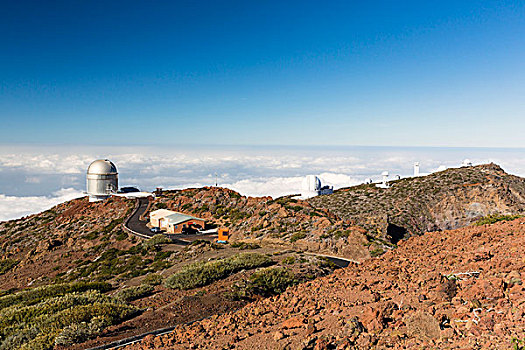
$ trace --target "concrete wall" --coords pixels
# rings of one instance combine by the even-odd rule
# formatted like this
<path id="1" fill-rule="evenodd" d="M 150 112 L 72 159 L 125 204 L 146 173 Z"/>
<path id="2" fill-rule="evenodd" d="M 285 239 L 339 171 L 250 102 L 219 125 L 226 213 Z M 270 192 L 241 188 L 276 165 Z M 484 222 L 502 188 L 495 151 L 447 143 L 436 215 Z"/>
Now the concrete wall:
<path id="1" fill-rule="evenodd" d="M 205 221 L 203 220 L 197 220 L 193 219 L 182 223 L 176 224 L 178 225 L 170 224 L 167 227 L 167 232 L 175 234 L 176 233 L 181 233 L 184 227 L 189 227 L 190 225 L 199 226 L 204 229 L 205 225 Z"/>

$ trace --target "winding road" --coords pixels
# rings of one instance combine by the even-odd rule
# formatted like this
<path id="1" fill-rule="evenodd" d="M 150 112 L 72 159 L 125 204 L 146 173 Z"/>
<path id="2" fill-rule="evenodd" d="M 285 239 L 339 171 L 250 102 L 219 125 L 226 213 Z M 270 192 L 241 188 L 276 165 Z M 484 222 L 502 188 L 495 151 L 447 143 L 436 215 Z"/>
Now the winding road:
<path id="1" fill-rule="evenodd" d="M 140 218 L 146 211 L 149 205 L 150 197 L 144 197 L 140 198 L 137 198 L 137 203 L 135 209 L 131 215 L 125 221 L 124 225 L 128 230 L 132 231 L 131 233 L 140 237 L 145 238 L 149 238 L 153 236 L 150 230 L 146 225 L 146 221 L 141 221 Z"/>
<path id="2" fill-rule="evenodd" d="M 131 215 L 126 219 L 123 225 L 124 229 L 129 233 L 136 236 L 147 239 L 151 238 L 154 235 L 147 226 L 145 221 L 140 220 L 140 217 L 145 213 L 148 208 L 150 199 L 149 197 L 137 198 L 137 203 L 135 208 Z M 87 349 L 90 350 L 104 350 L 120 348 L 140 341 L 148 335 L 160 335 L 169 333 L 177 327 L 175 326 L 155 330 L 116 341 L 103 345 Z M 351 263 L 359 263 L 358 261 L 332 256 L 309 252 L 305 252 L 306 254 L 324 257 L 331 261 L 339 267 L 346 267 Z M 188 240 L 185 240 L 173 237 L 175 235 L 167 235 L 172 239 L 175 244 L 187 245 L 196 238 L 201 240 L 203 235 L 192 235 L 188 236 Z M 186 323 L 187 325 L 200 320 L 196 320 Z M 211 238 L 211 235 L 205 235 L 207 239 Z"/>
<path id="3" fill-rule="evenodd" d="M 152 197 L 141 197 L 136 199 L 137 203 L 135 208 L 131 215 L 126 219 L 123 225 L 126 232 L 144 239 L 148 239 L 155 235 L 153 234 L 147 226 L 147 222 L 140 219 L 148 208 L 150 199 Z M 188 245 L 198 239 L 213 240 L 217 236 L 208 234 L 204 235 L 196 234 L 191 235 L 175 234 L 166 234 L 164 235 L 171 239 L 173 243 L 180 245 Z"/>

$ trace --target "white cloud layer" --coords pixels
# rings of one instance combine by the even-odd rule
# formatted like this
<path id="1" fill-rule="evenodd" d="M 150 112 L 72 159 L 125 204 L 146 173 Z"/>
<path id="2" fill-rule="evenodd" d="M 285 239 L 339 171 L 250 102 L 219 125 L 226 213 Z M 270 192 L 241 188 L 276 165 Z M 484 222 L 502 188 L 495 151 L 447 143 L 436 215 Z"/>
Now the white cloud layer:
<path id="1" fill-rule="evenodd" d="M 83 192 L 72 188 L 65 188 L 67 189 L 62 189 L 53 193 L 49 196 L 29 196 L 25 197 L 7 196 L 0 193 L 0 221 L 4 221 L 21 217 L 46 210 L 60 203 L 84 196 Z"/>
<path id="2" fill-rule="evenodd" d="M 306 174 L 318 175 L 324 184 L 331 185 L 335 188 L 345 187 L 361 183 L 368 177 L 378 181 L 382 171 L 388 170 L 391 175 L 411 176 L 414 161 L 421 163 L 421 174 L 460 165 L 463 158 L 469 158 L 476 164 L 495 162 L 511 173 L 525 176 L 525 151 L 517 149 L 468 149 L 349 147 L 283 147 L 206 148 L 88 147 L 67 147 L 62 148 L 9 146 L 0 149 L 0 220 L 18 217 L 46 209 L 57 203 L 79 196 L 85 188 L 85 172 L 91 161 L 101 158 L 109 158 L 118 166 L 120 186 L 136 185 L 147 192 L 159 187 L 171 189 L 214 185 L 217 177 L 219 186 L 231 188 L 245 195 L 277 197 L 283 195 L 300 193 L 302 180 Z"/>

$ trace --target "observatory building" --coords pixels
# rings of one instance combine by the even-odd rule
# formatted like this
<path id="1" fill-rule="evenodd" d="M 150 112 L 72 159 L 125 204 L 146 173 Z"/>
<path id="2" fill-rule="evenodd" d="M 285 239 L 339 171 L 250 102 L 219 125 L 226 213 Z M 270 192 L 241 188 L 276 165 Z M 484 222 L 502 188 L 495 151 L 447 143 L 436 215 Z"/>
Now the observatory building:
<path id="1" fill-rule="evenodd" d="M 469 167 L 473 166 L 472 161 L 471 163 L 470 159 L 464 159 L 461 165 L 461 167 Z"/>
<path id="2" fill-rule="evenodd" d="M 388 182 L 389 172 L 387 171 L 383 171 L 381 175 L 382 177 L 382 182 L 378 184 L 376 184 L 376 187 L 383 188 L 389 188 L 390 186 Z"/>
<path id="3" fill-rule="evenodd" d="M 90 202 L 103 200 L 108 198 L 118 190 L 118 174 L 116 166 L 109 159 L 101 159 L 93 162 L 89 165 L 87 172 L 87 192 Z"/>
<path id="4" fill-rule="evenodd" d="M 321 195 L 333 194 L 333 186 L 322 186 L 321 180 L 317 176 L 313 175 L 307 175 L 302 183 L 302 190 L 301 197 L 305 198 L 309 198 Z"/>

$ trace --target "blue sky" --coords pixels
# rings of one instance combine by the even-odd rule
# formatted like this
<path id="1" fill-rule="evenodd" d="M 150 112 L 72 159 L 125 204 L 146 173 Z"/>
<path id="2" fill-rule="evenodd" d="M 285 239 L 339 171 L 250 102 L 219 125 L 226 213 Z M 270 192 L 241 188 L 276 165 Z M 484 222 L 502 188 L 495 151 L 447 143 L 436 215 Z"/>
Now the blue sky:
<path id="1" fill-rule="evenodd" d="M 0 2 L 0 139 L 2 143 L 147 145 L 151 144 L 202 145 L 337 145 L 525 147 L 525 64 L 525 3 L 518 1 L 337 1 L 327 3 L 315 1 L 210 1 L 206 2 L 156 1 L 22 1 Z"/>

